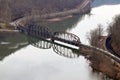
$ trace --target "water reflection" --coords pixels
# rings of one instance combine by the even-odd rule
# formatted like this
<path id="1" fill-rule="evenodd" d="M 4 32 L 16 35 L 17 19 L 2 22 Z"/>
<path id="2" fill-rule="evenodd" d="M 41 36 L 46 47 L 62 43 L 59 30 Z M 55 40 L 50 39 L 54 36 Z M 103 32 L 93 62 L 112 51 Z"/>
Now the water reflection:
<path id="1" fill-rule="evenodd" d="M 53 48 L 54 52 L 56 52 L 58 54 L 68 58 L 76 58 L 80 56 L 79 51 L 80 50 L 72 49 L 71 49 L 67 47 L 62 46 L 57 44 L 53 44 Z"/>
<path id="2" fill-rule="evenodd" d="M 28 45 L 28 46 L 15 52 L 15 53 L 7 57 L 2 61 L 0 63 L 0 80 L 103 80 L 99 78 L 101 77 L 92 72 L 91 68 L 90 68 L 88 63 L 87 60 L 82 57 L 71 59 L 63 57 L 53 53 L 53 51 L 49 49 L 43 50 L 45 49 L 39 49 L 30 45 Z"/>
<path id="3" fill-rule="evenodd" d="M 23 35 L 18 33 L 5 33 L 7 34 L 3 33 L 0 33 L 0 60 L 3 60 L 5 57 L 10 55 L 16 51 L 28 45 L 27 39 L 26 36 Z"/>
<path id="4" fill-rule="evenodd" d="M 54 52 L 62 56 L 70 58 L 75 58 L 79 57 L 80 53 L 79 54 L 79 50 L 63 45 L 59 44 L 54 42 L 54 43 L 49 41 L 36 38 L 30 37 L 31 36 L 26 36 L 22 34 L 16 33 L 18 34 L 10 34 L 12 35 L 8 34 L 10 35 L 4 34 L 3 33 L 0 37 L 2 37 L 0 40 L 0 60 L 2 60 L 6 57 L 10 55 L 18 50 L 19 50 L 30 44 L 34 46 L 35 47 L 37 47 L 41 49 L 48 49 L 52 48 Z"/>
<path id="5" fill-rule="evenodd" d="M 29 44 L 34 45 L 32 46 L 37 47 L 41 49 L 50 49 L 52 46 L 51 42 L 50 42 L 46 40 L 46 41 L 39 38 L 35 38 L 28 36 L 28 40 Z"/>
<path id="6" fill-rule="evenodd" d="M 93 8 L 94 7 L 105 5 L 113 5 L 120 4 L 120 0 L 94 0 L 94 2 L 92 4 Z"/>
<path id="7" fill-rule="evenodd" d="M 57 43 L 54 43 L 47 41 L 35 38 L 29 37 L 27 37 L 27 40 L 25 37 L 25 42 L 26 40 L 30 43 L 27 44 L 31 44 L 33 45 L 28 45 L 25 47 L 14 52 L 13 52 L 14 54 L 7 56 L 4 60 L 0 62 L 0 80 L 102 80 L 99 76 L 92 72 L 91 68 L 90 68 L 88 63 L 86 59 L 84 57 L 80 56 L 78 55 L 80 55 L 78 50 L 68 47 L 64 45 L 61 45 Z M 18 36 L 17 35 L 17 39 L 19 39 L 22 37 Z M 57 52 L 54 55 L 53 51 Z M 36 47 L 33 47 L 34 46 Z M 59 56 L 60 55 L 62 56 Z M 70 59 L 71 58 L 73 59 Z"/>
<path id="8" fill-rule="evenodd" d="M 30 44 L 35 47 L 42 49 L 48 49 L 52 48 L 54 52 L 62 56 L 69 58 L 76 58 L 80 56 L 79 49 L 74 49 L 76 48 L 69 47 L 65 45 L 54 42 L 48 41 L 49 40 L 44 40 L 39 38 L 35 38 L 28 36 L 28 40 L 29 44 Z"/>
<path id="9" fill-rule="evenodd" d="M 49 22 L 45 23 L 47 22 L 43 23 L 37 22 L 36 21 L 37 25 L 46 25 L 52 32 L 61 31 L 66 31 L 71 29 L 75 27 L 76 27 L 76 26 L 78 22 L 79 21 L 83 19 L 85 15 L 77 15 L 79 16 L 74 16 L 71 18 L 66 19 L 64 20 L 52 22 Z"/>

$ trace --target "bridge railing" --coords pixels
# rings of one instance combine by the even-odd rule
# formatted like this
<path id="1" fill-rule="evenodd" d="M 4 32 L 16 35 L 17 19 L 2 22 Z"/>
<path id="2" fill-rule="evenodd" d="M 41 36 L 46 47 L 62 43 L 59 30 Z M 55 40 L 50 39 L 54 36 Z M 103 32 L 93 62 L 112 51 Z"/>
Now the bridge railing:
<path id="1" fill-rule="evenodd" d="M 50 38 L 51 37 L 50 33 L 48 29 L 44 27 L 44 28 L 41 26 L 35 26 L 31 25 L 33 26 L 28 26 L 28 34 L 31 35 L 43 38 Z"/>
<path id="2" fill-rule="evenodd" d="M 25 27 L 21 26 L 18 26 L 17 29 L 21 32 L 25 33 L 25 34 L 29 35 L 40 38 L 45 39 L 49 39 L 50 38 L 51 40 L 52 34 L 48 28 L 43 26 L 33 25 L 29 25 Z"/>
<path id="3" fill-rule="evenodd" d="M 47 27 L 35 25 L 29 25 L 25 27 L 24 25 L 24 27 L 19 25 L 18 25 L 17 29 L 21 31 L 19 32 L 22 32 L 28 35 L 29 35 L 43 39 L 49 39 L 53 41 L 55 41 L 55 40 L 70 44 L 72 45 L 79 46 L 79 45 L 81 42 L 80 43 L 80 38 L 77 36 L 71 33 L 61 31 L 57 32 L 53 32 L 53 34 Z"/>
<path id="4" fill-rule="evenodd" d="M 59 31 L 61 32 L 54 32 L 53 37 L 54 40 L 62 41 L 63 42 L 74 45 L 78 46 L 81 42 L 80 43 L 80 38 L 77 36 L 71 33 L 65 32 Z"/>

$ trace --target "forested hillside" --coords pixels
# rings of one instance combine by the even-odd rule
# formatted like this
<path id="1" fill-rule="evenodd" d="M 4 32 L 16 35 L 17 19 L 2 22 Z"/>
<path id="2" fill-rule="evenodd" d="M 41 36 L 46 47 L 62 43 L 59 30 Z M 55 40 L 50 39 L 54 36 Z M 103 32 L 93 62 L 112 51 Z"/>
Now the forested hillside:
<path id="1" fill-rule="evenodd" d="M 112 23 L 110 25 L 108 29 L 109 34 L 111 34 L 112 40 L 111 42 L 113 47 L 117 54 L 118 53 L 120 56 L 120 15 L 118 16 L 116 16 L 115 21 Z"/>
<path id="2" fill-rule="evenodd" d="M 63 11 L 68 10 L 74 8 L 82 2 L 84 0 L 0 0 L 0 21 L 6 21 L 8 22 L 16 19 L 21 17 L 33 14 L 47 14 L 49 13 Z"/>
<path id="3" fill-rule="evenodd" d="M 120 55 L 120 33 L 119 35 L 120 31 L 120 15 L 119 15 L 117 16 L 116 16 L 114 20 L 108 27 L 108 35 L 111 35 L 111 44 L 116 53 Z M 106 39 L 104 35 L 103 34 L 104 30 L 102 25 L 98 25 L 98 28 L 95 29 L 90 31 L 89 36 L 88 34 L 88 39 L 91 45 L 94 46 L 101 48 L 104 48 L 104 41 Z M 103 44 L 101 44 L 102 42 Z"/>

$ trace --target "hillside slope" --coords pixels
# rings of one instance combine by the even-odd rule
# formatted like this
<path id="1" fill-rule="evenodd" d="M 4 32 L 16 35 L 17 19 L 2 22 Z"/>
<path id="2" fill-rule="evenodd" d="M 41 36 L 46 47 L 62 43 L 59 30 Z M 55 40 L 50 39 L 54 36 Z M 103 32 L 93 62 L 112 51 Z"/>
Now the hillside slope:
<path id="1" fill-rule="evenodd" d="M 50 13 L 63 11 L 75 8 L 76 6 L 80 4 L 83 0 L 0 0 L 0 21 L 11 21 L 24 16 L 34 14 L 46 14 Z"/>

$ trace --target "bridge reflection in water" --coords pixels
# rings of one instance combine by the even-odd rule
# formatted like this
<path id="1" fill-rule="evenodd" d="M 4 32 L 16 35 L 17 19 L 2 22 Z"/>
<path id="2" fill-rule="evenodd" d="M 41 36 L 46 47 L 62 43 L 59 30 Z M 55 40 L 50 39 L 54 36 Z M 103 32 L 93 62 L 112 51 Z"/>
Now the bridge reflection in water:
<path id="1" fill-rule="evenodd" d="M 64 32 L 58 31 L 60 32 L 52 32 L 47 28 L 43 26 L 30 25 L 28 26 L 17 26 L 17 29 L 22 32 L 30 36 L 38 38 L 43 39 L 43 41 L 38 41 L 38 43 L 35 39 L 36 43 L 34 43 L 34 46 L 44 49 L 52 48 L 51 47 L 50 44 L 46 43 L 48 42 L 51 43 L 51 45 L 52 45 L 55 52 L 61 55 L 68 57 L 73 57 L 73 54 L 72 56 L 67 54 L 72 54 L 74 53 L 73 48 L 72 48 L 68 46 L 69 44 L 76 47 L 79 47 L 79 51 L 80 53 L 78 54 L 83 53 L 84 54 L 80 54 L 84 56 L 85 56 L 89 55 L 87 56 L 91 56 L 93 53 L 93 52 L 97 54 L 97 53 L 106 55 L 106 57 L 112 58 L 114 60 L 120 63 L 120 58 L 115 55 L 112 54 L 108 52 L 101 49 L 95 47 L 82 44 L 81 45 L 80 38 L 73 34 L 72 33 Z M 65 45 L 63 45 L 59 43 L 56 43 L 56 41 L 61 41 L 59 42 L 67 43 L 67 46 Z M 58 44 L 60 45 L 59 46 L 55 46 L 55 45 L 53 47 L 53 44 Z M 67 50 L 69 49 L 73 50 L 71 51 Z M 66 48 L 61 48 L 63 47 L 67 47 Z M 43 42 L 46 41 L 47 41 L 47 42 Z M 62 47 L 58 47 L 61 46 L 62 46 Z M 80 56 L 78 55 L 76 55 L 78 56 Z"/>
<path id="2" fill-rule="evenodd" d="M 46 41 L 42 39 L 29 36 L 28 35 L 28 40 L 29 44 L 34 45 L 32 46 L 37 47 L 43 49 L 49 49 L 53 46 L 52 45 L 49 41 Z"/>
<path id="3" fill-rule="evenodd" d="M 69 58 L 76 58 L 80 56 L 79 49 L 72 48 L 61 44 L 54 42 L 50 42 L 52 41 L 42 39 L 29 36 L 28 35 L 28 40 L 29 44 L 30 44 L 35 47 L 42 49 L 48 49 L 52 48 L 54 52 L 62 56 Z"/>
<path id="4" fill-rule="evenodd" d="M 61 45 L 55 44 L 53 44 L 53 51 L 60 55 L 70 58 L 75 58 L 79 57 L 80 53 L 79 55 L 79 50 L 75 49 L 71 49 L 67 47 Z"/>

